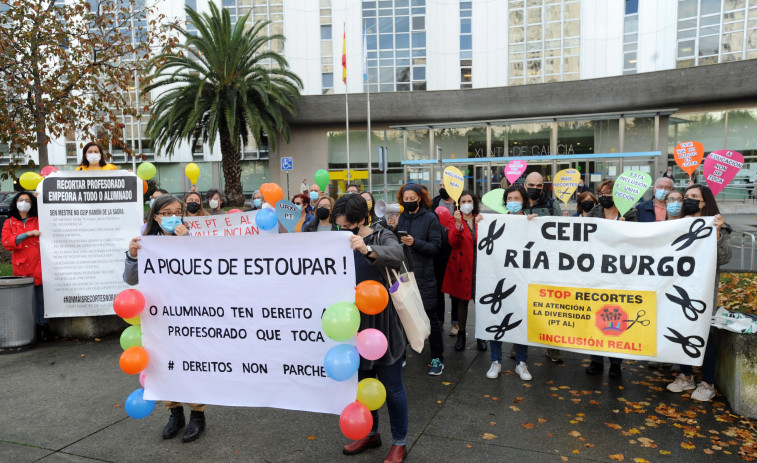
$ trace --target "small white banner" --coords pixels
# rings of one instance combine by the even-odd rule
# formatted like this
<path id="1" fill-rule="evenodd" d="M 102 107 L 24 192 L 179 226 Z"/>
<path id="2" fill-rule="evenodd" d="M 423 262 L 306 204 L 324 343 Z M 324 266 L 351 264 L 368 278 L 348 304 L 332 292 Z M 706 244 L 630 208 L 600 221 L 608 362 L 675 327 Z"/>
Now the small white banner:
<path id="1" fill-rule="evenodd" d="M 191 236 L 255 236 L 263 234 L 278 234 L 278 226 L 266 231 L 260 228 L 257 224 L 255 218 L 259 210 L 254 211 L 242 212 L 220 215 L 197 216 L 195 217 L 185 216 L 182 221 L 187 227 Z"/>
<path id="2" fill-rule="evenodd" d="M 323 361 L 328 350 L 337 344 L 321 332 L 321 315 L 332 303 L 355 300 L 355 276 L 353 256 L 347 232 L 292 234 L 231 237 L 143 237 L 139 258 L 139 283 L 147 303 L 142 315 L 142 340 L 150 359 L 146 370 L 145 399 L 237 406 L 257 406 L 338 414 L 356 397 L 357 375 L 346 381 L 336 381 L 326 376 Z"/>

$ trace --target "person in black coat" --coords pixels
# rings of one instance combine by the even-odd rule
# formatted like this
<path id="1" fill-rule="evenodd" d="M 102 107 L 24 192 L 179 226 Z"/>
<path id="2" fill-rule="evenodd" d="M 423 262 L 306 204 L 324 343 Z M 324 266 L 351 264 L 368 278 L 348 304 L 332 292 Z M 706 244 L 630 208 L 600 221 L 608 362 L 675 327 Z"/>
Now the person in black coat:
<path id="1" fill-rule="evenodd" d="M 441 290 L 447 265 L 449 260 L 452 249 L 449 243 L 447 231 L 442 224 L 442 245 L 439 253 L 434 256 L 434 264 L 437 283 L 437 296 L 438 300 L 437 309 L 437 317 L 441 326 L 443 327 L 446 310 L 446 302 L 445 297 Z M 439 192 L 440 194 L 433 198 L 432 203 L 431 210 L 436 213 L 436 209 L 440 206 L 447 208 L 450 212 L 450 217 L 454 214 L 456 207 L 455 201 L 449 195 L 442 182 Z M 450 320 L 450 336 L 456 336 L 459 329 L 457 315 L 457 305 L 452 297 Z"/>
<path id="2" fill-rule="evenodd" d="M 404 212 L 398 217 L 393 215 L 388 220 L 388 225 L 406 247 L 410 250 L 415 276 L 426 313 L 430 321 L 431 331 L 429 340 L 431 353 L 431 367 L 428 374 L 435 375 L 440 375 L 443 369 L 443 343 L 441 329 L 437 316 L 437 285 L 434 267 L 434 256 L 440 251 L 442 243 L 441 232 L 441 226 L 436 214 L 429 210 L 431 206 L 431 200 L 427 192 L 420 185 L 410 183 L 403 186 L 397 194 L 397 200 L 403 204 Z"/>

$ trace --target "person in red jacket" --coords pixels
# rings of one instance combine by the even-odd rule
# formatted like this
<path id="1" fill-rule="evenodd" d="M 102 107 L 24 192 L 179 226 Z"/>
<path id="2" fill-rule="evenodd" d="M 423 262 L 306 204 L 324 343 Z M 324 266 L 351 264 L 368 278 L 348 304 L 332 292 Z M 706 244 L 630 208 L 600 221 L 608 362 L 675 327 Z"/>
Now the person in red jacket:
<path id="1" fill-rule="evenodd" d="M 442 292 L 450 295 L 453 299 L 453 304 L 457 304 L 457 317 L 459 328 L 455 350 L 461 351 L 465 348 L 466 340 L 466 325 L 469 301 L 473 298 L 475 286 L 475 277 L 477 224 L 480 220 L 479 211 L 479 199 L 475 194 L 469 191 L 463 191 L 458 201 L 459 206 L 454 215 L 454 224 L 448 228 L 449 243 L 452 249 L 446 269 L 442 287 Z M 486 351 L 486 341 L 478 340 L 477 345 L 479 350 Z"/>
<path id="2" fill-rule="evenodd" d="M 10 203 L 9 218 L 4 223 L 2 233 L 2 243 L 5 249 L 12 253 L 12 264 L 14 276 L 33 277 L 35 284 L 35 321 L 37 328 L 37 340 L 43 342 L 47 340 L 47 321 L 44 316 L 44 303 L 42 287 L 41 260 L 40 256 L 39 239 L 40 234 L 38 218 L 36 197 L 28 192 L 19 192 Z"/>

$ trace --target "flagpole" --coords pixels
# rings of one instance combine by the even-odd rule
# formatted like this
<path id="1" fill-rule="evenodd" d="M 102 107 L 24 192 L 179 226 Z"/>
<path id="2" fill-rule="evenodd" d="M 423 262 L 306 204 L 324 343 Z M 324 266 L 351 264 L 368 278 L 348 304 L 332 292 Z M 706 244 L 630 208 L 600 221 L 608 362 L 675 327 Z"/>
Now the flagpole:
<path id="1" fill-rule="evenodd" d="M 364 84 L 366 88 L 367 100 L 367 137 L 368 159 L 368 166 L 369 182 L 368 186 L 369 192 L 373 193 L 372 182 L 372 145 L 371 136 L 372 136 L 371 127 L 370 92 L 370 86 L 367 77 L 367 36 L 366 25 L 364 21 L 363 53 L 363 62 Z"/>
<path id="2" fill-rule="evenodd" d="M 347 81 L 346 58 L 346 24 L 343 23 L 344 30 L 343 43 L 343 54 L 342 58 L 343 72 L 343 81 L 345 85 L 345 104 L 346 126 L 346 152 L 347 174 L 347 185 L 350 184 L 351 175 L 350 158 L 349 125 L 349 117 L 348 94 Z"/>

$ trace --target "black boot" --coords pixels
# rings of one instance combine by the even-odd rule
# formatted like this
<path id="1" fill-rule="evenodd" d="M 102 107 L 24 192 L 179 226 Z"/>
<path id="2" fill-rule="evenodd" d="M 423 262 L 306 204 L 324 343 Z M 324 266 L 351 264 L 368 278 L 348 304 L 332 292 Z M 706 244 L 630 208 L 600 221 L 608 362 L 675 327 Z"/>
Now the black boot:
<path id="1" fill-rule="evenodd" d="M 477 347 L 479 351 L 486 351 L 487 349 L 487 342 L 483 340 L 479 339 L 477 339 Z"/>
<path id="2" fill-rule="evenodd" d="M 38 324 L 37 326 L 36 324 L 36 338 L 37 342 L 42 343 L 49 341 L 48 336 L 47 325 L 42 324 Z"/>
<path id="3" fill-rule="evenodd" d="M 466 341 L 466 334 L 465 330 L 461 329 L 458 331 L 457 340 L 454 347 L 455 351 L 461 351 L 465 349 Z"/>
<path id="4" fill-rule="evenodd" d="M 185 443 L 194 441 L 198 438 L 205 427 L 205 419 L 204 412 L 196 411 L 191 411 L 189 423 L 183 435 L 182 440 Z"/>
<path id="5" fill-rule="evenodd" d="M 163 439 L 170 439 L 174 437 L 178 434 L 179 430 L 185 426 L 185 418 L 183 414 L 183 406 L 180 406 L 169 409 L 171 414 L 167 424 L 164 428 L 162 435 Z"/>

